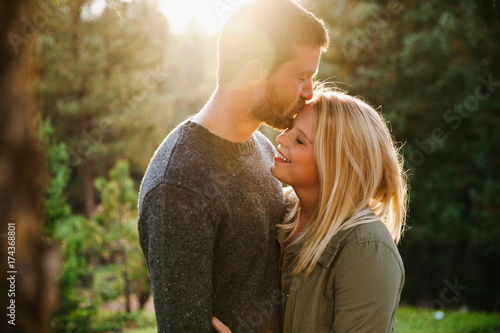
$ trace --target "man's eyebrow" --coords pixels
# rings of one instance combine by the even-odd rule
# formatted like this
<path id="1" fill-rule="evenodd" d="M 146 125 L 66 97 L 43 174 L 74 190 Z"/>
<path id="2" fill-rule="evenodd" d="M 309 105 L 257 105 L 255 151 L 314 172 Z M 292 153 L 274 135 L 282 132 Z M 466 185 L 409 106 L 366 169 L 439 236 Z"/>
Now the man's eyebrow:
<path id="1" fill-rule="evenodd" d="M 312 75 L 310 76 L 314 77 L 318 75 L 318 70 L 313 71 L 311 70 L 305 70 L 307 71 L 303 71 L 299 73 L 299 76 Z"/>

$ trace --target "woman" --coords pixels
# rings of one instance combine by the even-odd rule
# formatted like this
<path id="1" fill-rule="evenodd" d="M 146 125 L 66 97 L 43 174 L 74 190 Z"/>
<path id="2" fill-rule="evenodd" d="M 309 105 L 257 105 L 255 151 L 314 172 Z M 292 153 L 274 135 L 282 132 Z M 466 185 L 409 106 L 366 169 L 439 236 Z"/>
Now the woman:
<path id="1" fill-rule="evenodd" d="M 283 332 L 393 332 L 394 320 L 404 282 L 404 267 L 395 243 L 400 240 L 406 216 L 407 185 L 402 158 L 394 144 L 384 120 L 374 109 L 359 99 L 340 92 L 323 90 L 315 93 L 315 97 L 296 117 L 293 126 L 285 131 L 277 138 L 278 152 L 271 170 L 274 176 L 294 189 L 286 192 L 290 209 L 279 229 L 277 238 L 281 245 L 282 257 Z M 214 318 L 214 327 L 221 332 L 227 332 L 222 324 Z"/>

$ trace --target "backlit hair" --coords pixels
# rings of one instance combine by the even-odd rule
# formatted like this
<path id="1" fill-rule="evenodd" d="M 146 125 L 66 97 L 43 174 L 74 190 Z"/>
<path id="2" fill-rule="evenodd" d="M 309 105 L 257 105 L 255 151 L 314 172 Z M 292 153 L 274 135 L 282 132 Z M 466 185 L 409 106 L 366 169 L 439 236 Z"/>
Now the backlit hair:
<path id="1" fill-rule="evenodd" d="M 269 71 L 269 76 L 273 74 L 282 64 L 292 59 L 295 55 L 294 48 L 298 46 L 318 46 L 324 50 L 328 49 L 329 37 L 323 22 L 292 0 L 251 0 L 233 13 L 223 28 L 219 36 L 218 47 L 218 65 L 217 78 L 218 84 L 223 85 L 231 81 L 249 60 L 256 59 L 261 60 L 265 69 Z"/>
<path id="2" fill-rule="evenodd" d="M 311 101 L 314 108 L 316 131 L 314 145 L 314 152 L 320 176 L 320 196 L 313 210 L 309 215 L 302 233 L 294 239 L 297 229 L 300 207 L 300 203 L 297 199 L 295 206 L 288 214 L 284 223 L 278 227 L 289 232 L 288 240 L 293 239 L 289 244 L 301 243 L 301 249 L 297 255 L 292 274 L 303 272 L 307 275 L 311 272 L 331 239 L 340 231 L 365 223 L 381 220 L 386 226 L 395 242 L 399 242 L 405 225 L 407 205 L 407 178 L 403 168 L 403 158 L 392 139 L 388 128 L 381 115 L 365 102 L 342 92 L 320 88 Z M 286 195 L 295 196 L 290 189 Z"/>

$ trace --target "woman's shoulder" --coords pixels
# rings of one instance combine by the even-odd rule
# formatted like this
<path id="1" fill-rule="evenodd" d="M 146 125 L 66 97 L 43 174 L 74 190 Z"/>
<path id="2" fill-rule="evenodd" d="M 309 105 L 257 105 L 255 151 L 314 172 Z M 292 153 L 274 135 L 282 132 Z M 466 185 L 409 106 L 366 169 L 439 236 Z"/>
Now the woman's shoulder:
<path id="1" fill-rule="evenodd" d="M 352 228 L 352 231 L 347 235 L 339 248 L 338 258 L 341 262 L 348 257 L 356 256 L 359 260 L 362 257 L 366 257 L 368 261 L 382 261 L 387 263 L 391 262 L 400 267 L 400 269 L 404 271 L 403 263 L 397 247 L 387 228 L 381 220 L 358 225 Z"/>
<path id="2" fill-rule="evenodd" d="M 347 258 L 349 260 L 353 255 L 360 259 L 365 256 L 368 261 L 373 257 L 379 256 L 382 254 L 392 257 L 394 262 L 398 262 L 399 266 L 403 267 L 402 261 L 397 247 L 388 230 L 381 220 L 377 221 L 361 224 L 345 230 L 340 231 L 336 236 L 334 236 L 325 250 L 319 262 L 328 267 L 344 262 Z"/>
<path id="3" fill-rule="evenodd" d="M 379 242 L 396 247 L 395 243 L 390 234 L 388 229 L 380 219 L 376 220 L 376 221 L 368 223 L 364 223 L 353 227 L 353 231 L 350 235 L 350 240 L 354 241 L 355 244 L 360 244 L 372 242 Z"/>

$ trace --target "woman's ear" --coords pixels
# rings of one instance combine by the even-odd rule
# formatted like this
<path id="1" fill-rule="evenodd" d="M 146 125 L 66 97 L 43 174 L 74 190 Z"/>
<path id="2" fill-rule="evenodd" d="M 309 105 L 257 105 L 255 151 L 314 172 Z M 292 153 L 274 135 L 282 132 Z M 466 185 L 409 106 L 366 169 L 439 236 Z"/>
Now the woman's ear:
<path id="1" fill-rule="evenodd" d="M 260 85 L 266 80 L 267 76 L 267 71 L 265 71 L 263 64 L 260 60 L 254 59 L 247 62 L 244 69 L 244 73 L 245 79 L 249 86 L 255 87 Z"/>

